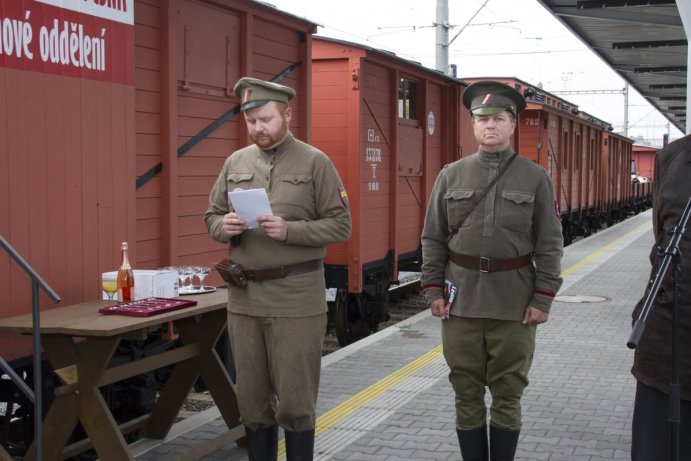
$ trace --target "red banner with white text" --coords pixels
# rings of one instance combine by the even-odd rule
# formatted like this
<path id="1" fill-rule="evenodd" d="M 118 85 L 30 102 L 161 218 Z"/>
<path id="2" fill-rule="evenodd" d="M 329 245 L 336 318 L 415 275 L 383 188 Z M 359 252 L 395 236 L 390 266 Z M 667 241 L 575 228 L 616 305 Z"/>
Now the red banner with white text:
<path id="1" fill-rule="evenodd" d="M 0 66 L 30 71 L 130 85 L 134 84 L 134 0 L 0 0 Z"/>

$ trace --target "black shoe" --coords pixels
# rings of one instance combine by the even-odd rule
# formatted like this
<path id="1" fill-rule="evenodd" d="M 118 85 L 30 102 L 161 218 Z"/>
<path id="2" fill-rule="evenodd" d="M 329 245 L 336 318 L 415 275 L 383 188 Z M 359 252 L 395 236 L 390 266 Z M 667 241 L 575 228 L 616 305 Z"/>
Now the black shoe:
<path id="1" fill-rule="evenodd" d="M 285 430 L 286 458 L 287 461 L 312 461 L 313 457 L 315 434 L 315 430 L 296 432 Z"/>
<path id="2" fill-rule="evenodd" d="M 490 461 L 513 461 L 518 442 L 520 431 L 518 430 L 508 430 L 495 427 L 490 424 Z"/>
<path id="3" fill-rule="evenodd" d="M 487 426 L 483 426 L 478 428 L 467 430 L 463 430 L 457 429 L 457 433 L 463 461 L 488 461 L 488 455 Z"/>
<path id="4" fill-rule="evenodd" d="M 255 431 L 252 431 L 246 427 L 245 431 L 247 443 L 248 457 L 249 461 L 276 461 L 278 452 L 278 425 L 266 428 L 262 428 Z"/>

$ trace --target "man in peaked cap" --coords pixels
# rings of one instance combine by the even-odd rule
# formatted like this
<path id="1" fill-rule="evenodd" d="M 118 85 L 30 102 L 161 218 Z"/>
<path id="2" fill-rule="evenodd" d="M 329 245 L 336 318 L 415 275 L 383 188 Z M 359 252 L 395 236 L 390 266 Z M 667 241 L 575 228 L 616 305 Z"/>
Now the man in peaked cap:
<path id="1" fill-rule="evenodd" d="M 465 91 L 463 101 L 471 114 L 474 133 L 479 146 L 479 152 L 443 167 L 435 182 L 426 215 L 422 236 L 422 288 L 432 314 L 442 318 L 442 339 L 445 358 L 450 369 L 449 379 L 455 392 L 456 426 L 463 461 L 509 461 L 514 459 L 521 426 L 521 397 L 526 386 L 535 346 L 536 325 L 547 321 L 552 301 L 562 282 L 560 260 L 563 250 L 561 223 L 555 211 L 555 196 L 549 176 L 539 165 L 516 154 L 510 145 L 517 117 L 526 104 L 519 92 L 504 84 L 492 81 L 481 81 L 470 85 Z M 486 387 L 493 397 L 489 413 L 489 445 L 485 399 Z"/>
<path id="2" fill-rule="evenodd" d="M 492 115 L 507 111 L 511 113 L 515 120 L 518 115 L 526 106 L 525 100 L 521 94 L 513 88 L 502 83 L 491 81 L 480 81 L 469 86 L 464 93 L 463 98 L 464 106 L 474 115 Z"/>
<path id="3" fill-rule="evenodd" d="M 244 111 L 262 106 L 270 101 L 280 102 L 286 104 L 290 102 L 296 95 L 295 91 L 291 88 L 283 85 L 250 77 L 244 77 L 237 82 L 234 88 L 234 95 L 242 101 L 241 110 Z"/>
<path id="4" fill-rule="evenodd" d="M 296 92 L 289 87 L 245 76 L 235 84 L 234 94 L 240 101 L 251 145 L 236 151 L 227 158 L 210 194 L 205 223 L 212 238 L 228 245 L 229 257 L 243 272 L 246 282 L 228 277 L 228 328 L 236 371 L 237 399 L 242 422 L 246 427 L 249 461 L 276 461 L 279 425 L 285 430 L 286 453 L 288 461 L 313 460 L 317 393 L 319 385 L 321 353 L 327 318 L 323 259 L 327 245 L 348 239 L 352 228 L 345 189 L 333 164 L 323 152 L 296 139 L 288 128 L 293 114 L 289 104 Z M 266 189 L 272 214 L 257 217 L 258 227 L 249 228 L 246 218 L 236 213 L 227 193 L 239 189 Z"/>

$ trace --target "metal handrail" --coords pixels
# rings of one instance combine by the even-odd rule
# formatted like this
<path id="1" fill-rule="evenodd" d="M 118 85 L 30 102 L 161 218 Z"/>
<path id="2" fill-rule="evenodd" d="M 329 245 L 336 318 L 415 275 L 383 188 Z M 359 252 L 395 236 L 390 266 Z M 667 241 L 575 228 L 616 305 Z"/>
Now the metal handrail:
<path id="1" fill-rule="evenodd" d="M 5 239 L 1 234 L 0 236 L 0 245 L 30 277 L 32 286 L 32 309 L 33 331 L 33 363 L 34 391 L 29 388 L 6 361 L 0 355 L 0 367 L 29 399 L 34 405 L 34 434 L 35 460 L 42 461 L 42 396 L 40 390 L 42 380 L 41 373 L 40 313 L 39 302 L 39 287 L 56 303 L 62 301 L 60 297 Z"/>

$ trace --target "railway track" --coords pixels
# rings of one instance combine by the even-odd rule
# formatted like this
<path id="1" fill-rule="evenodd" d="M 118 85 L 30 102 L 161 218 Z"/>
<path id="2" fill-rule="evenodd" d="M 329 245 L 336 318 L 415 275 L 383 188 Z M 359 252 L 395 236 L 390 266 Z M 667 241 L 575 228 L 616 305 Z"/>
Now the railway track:
<path id="1" fill-rule="evenodd" d="M 389 291 L 390 305 L 388 310 L 389 320 L 379 324 L 378 331 L 396 324 L 420 312 L 426 308 L 424 299 L 419 292 L 419 273 L 407 273 L 400 276 L 401 281 L 400 285 L 393 286 Z M 323 348 L 323 355 L 327 355 L 341 348 L 339 344 L 336 333 L 331 327 L 325 336 Z"/>

